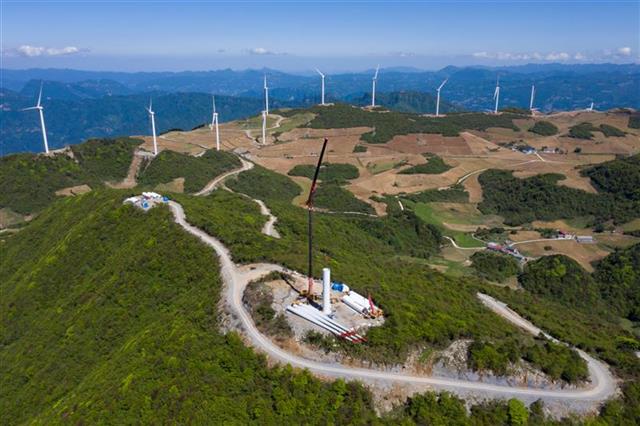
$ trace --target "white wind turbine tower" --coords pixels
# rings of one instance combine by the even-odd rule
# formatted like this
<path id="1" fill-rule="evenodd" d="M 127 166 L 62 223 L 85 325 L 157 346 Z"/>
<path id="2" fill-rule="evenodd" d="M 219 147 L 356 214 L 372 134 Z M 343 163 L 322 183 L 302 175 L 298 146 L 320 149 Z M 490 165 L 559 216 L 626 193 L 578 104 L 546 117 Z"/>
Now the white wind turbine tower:
<path id="1" fill-rule="evenodd" d="M 372 80 L 372 96 L 371 107 L 375 107 L 375 96 L 377 79 L 379 71 L 379 64 L 376 68 L 376 70 L 374 76 Z"/>
<path id="2" fill-rule="evenodd" d="M 219 131 L 218 114 L 216 110 L 215 97 L 216 96 L 212 96 L 212 103 L 213 109 L 212 118 L 211 129 L 214 130 L 215 128 L 216 138 L 216 148 L 219 152 L 220 148 L 220 140 Z"/>
<path id="3" fill-rule="evenodd" d="M 156 133 L 155 120 L 155 113 L 152 109 L 152 101 L 150 98 L 150 103 L 148 108 L 147 109 L 148 112 L 150 117 L 152 127 L 153 143 L 154 152 L 154 156 L 158 154 L 157 143 Z"/>
<path id="4" fill-rule="evenodd" d="M 495 103 L 494 112 L 496 114 L 498 113 L 499 101 L 500 94 L 499 77 L 498 77 L 494 94 L 493 98 L 495 99 Z"/>
<path id="5" fill-rule="evenodd" d="M 45 153 L 49 153 L 49 149 L 44 118 L 42 104 L 41 106 L 42 88 L 43 84 L 41 83 L 39 94 L 36 106 L 23 109 L 22 111 L 33 110 L 38 110 L 40 118 L 42 133 Z"/>
<path id="6" fill-rule="evenodd" d="M 437 89 L 437 93 L 436 110 L 436 117 L 440 116 L 439 115 L 439 114 L 440 94 L 441 90 L 448 80 L 448 79 L 449 78 L 445 79 Z"/>
<path id="7" fill-rule="evenodd" d="M 533 107 L 535 92 L 535 85 L 532 85 L 531 88 L 530 102 L 529 109 L 531 111 L 533 111 Z"/>
<path id="8" fill-rule="evenodd" d="M 266 145 L 266 130 L 267 116 L 267 112 L 263 110 L 262 113 L 262 144 L 265 145 Z"/>
<path id="9" fill-rule="evenodd" d="M 325 104 L 325 76 L 320 70 L 316 68 L 317 73 L 321 76 L 321 105 L 324 106 Z"/>
<path id="10" fill-rule="evenodd" d="M 267 83 L 267 78 L 265 73 L 264 78 L 264 85 L 265 105 L 265 112 L 268 116 L 269 112 L 269 89 Z"/>

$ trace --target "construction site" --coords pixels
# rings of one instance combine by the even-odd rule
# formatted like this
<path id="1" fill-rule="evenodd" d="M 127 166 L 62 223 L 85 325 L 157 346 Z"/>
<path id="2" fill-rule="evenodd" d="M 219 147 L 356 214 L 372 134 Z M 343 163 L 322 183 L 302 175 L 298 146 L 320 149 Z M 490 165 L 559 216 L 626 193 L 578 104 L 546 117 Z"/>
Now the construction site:
<path id="1" fill-rule="evenodd" d="M 282 286 L 273 285 L 274 299 L 279 301 L 276 307 L 276 311 L 285 310 L 287 318 L 297 338 L 302 338 L 308 331 L 313 330 L 327 334 L 331 334 L 354 344 L 365 342 L 364 330 L 369 327 L 381 325 L 384 321 L 383 311 L 375 305 L 371 293 L 364 297 L 344 283 L 332 280 L 330 268 L 326 267 L 322 268 L 322 281 L 313 278 L 313 218 L 314 206 L 313 202 L 320 170 L 328 142 L 325 138 L 321 149 L 306 204 L 308 215 L 308 268 L 306 280 L 298 275 L 288 275 L 283 280 L 288 285 Z"/>

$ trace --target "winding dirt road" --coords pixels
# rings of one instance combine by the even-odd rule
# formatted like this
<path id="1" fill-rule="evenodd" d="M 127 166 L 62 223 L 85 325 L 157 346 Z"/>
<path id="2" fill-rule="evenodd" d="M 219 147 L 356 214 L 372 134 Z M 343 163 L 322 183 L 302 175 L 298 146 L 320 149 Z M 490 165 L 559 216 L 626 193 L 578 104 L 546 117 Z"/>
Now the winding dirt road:
<path id="1" fill-rule="evenodd" d="M 502 385 L 450 378 L 422 376 L 370 369 L 349 367 L 334 363 L 326 363 L 310 360 L 288 352 L 279 347 L 257 329 L 250 316 L 243 306 L 242 297 L 245 288 L 249 282 L 272 271 L 286 271 L 283 266 L 272 264 L 237 265 L 233 262 L 229 251 L 220 241 L 188 223 L 182 206 L 170 200 L 169 206 L 175 218 L 176 223 L 214 249 L 218 255 L 221 269 L 221 276 L 224 284 L 223 297 L 228 308 L 240 321 L 247 337 L 255 348 L 265 353 L 272 360 L 308 370 L 320 376 L 362 381 L 374 385 L 378 384 L 387 385 L 408 384 L 423 390 L 431 389 L 446 390 L 462 396 L 471 396 L 485 398 L 509 398 L 516 397 L 528 403 L 541 399 L 548 403 L 570 404 L 572 410 L 583 410 L 586 403 L 588 409 L 614 395 L 616 391 L 616 382 L 606 365 L 581 351 L 577 351 L 588 364 L 591 381 L 585 388 L 549 389 L 522 387 Z M 477 295 L 483 303 L 499 315 L 530 333 L 537 335 L 542 331 L 511 310 L 504 304 L 484 294 Z"/>
<path id="2" fill-rule="evenodd" d="M 224 185 L 224 181 L 229 177 L 251 169 L 254 167 L 254 163 L 248 161 L 241 157 L 239 157 L 241 162 L 241 167 L 225 173 L 213 179 L 200 191 L 193 195 L 200 196 L 206 196 L 208 195 L 220 186 L 221 187 L 230 192 L 236 193 Z M 238 194 L 250 199 L 259 205 L 261 214 L 267 217 L 267 220 L 262 229 L 262 233 L 273 238 L 280 238 L 280 235 L 275 226 L 277 219 L 263 201 L 256 199 L 254 199 L 245 194 Z"/>

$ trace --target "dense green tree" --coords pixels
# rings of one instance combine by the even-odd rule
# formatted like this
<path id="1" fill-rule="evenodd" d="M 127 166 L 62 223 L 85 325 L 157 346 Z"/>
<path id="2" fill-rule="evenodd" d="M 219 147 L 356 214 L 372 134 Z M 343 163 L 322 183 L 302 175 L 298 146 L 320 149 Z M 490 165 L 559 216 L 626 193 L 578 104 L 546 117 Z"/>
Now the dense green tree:
<path id="1" fill-rule="evenodd" d="M 534 125 L 529 131 L 543 136 L 550 136 L 554 135 L 558 133 L 558 128 L 553 123 L 543 120 L 539 120 L 541 121 L 536 121 Z"/>
<path id="2" fill-rule="evenodd" d="M 237 156 L 229 152 L 212 150 L 208 150 L 202 155 L 197 157 L 172 151 L 162 151 L 147 164 L 143 165 L 137 179 L 141 185 L 152 187 L 164 183 L 168 183 L 177 178 L 181 177 L 185 178 L 184 187 L 185 192 L 198 192 L 212 179 L 225 172 L 239 167 L 241 163 Z"/>
<path id="3" fill-rule="evenodd" d="M 475 271 L 482 277 L 491 281 L 502 282 L 508 278 L 508 277 L 516 275 L 519 271 L 519 264 L 512 256 L 486 251 L 480 251 L 475 253 L 471 256 L 472 266 Z"/>

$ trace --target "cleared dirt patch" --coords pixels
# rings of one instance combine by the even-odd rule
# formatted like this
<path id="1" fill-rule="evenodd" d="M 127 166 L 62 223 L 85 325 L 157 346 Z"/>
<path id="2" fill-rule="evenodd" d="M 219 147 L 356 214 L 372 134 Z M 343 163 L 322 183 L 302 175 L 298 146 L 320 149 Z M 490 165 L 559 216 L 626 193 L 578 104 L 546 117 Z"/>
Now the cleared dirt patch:
<path id="1" fill-rule="evenodd" d="M 432 153 L 444 155 L 468 155 L 473 153 L 463 137 L 447 137 L 437 134 L 410 134 L 395 136 L 391 141 L 386 144 L 387 147 L 397 152 L 412 154 Z"/>
<path id="2" fill-rule="evenodd" d="M 25 217 L 15 212 L 10 209 L 5 207 L 0 209 L 0 229 L 4 229 L 11 226 L 18 224 L 25 221 Z"/>
<path id="3" fill-rule="evenodd" d="M 167 183 L 158 184 L 154 189 L 159 192 L 165 192 L 184 193 L 184 187 L 185 177 L 179 177 Z"/>
<path id="4" fill-rule="evenodd" d="M 469 201 L 472 203 L 479 203 L 483 200 L 483 196 L 482 187 L 478 181 L 478 177 L 479 173 L 470 176 L 464 180 L 463 185 L 465 189 L 469 195 Z"/>
<path id="5" fill-rule="evenodd" d="M 573 240 L 558 240 L 556 241 L 545 241 L 519 244 L 517 247 L 522 253 L 528 256 L 539 257 L 554 254 L 562 254 L 572 258 L 577 261 L 580 265 L 588 271 L 592 273 L 593 269 L 592 262 L 602 259 L 610 253 L 610 251 L 605 250 L 597 244 L 581 244 Z M 551 250 L 545 250 L 545 247 L 551 247 Z"/>
<path id="6" fill-rule="evenodd" d="M 91 191 L 92 189 L 88 185 L 84 184 L 80 185 L 64 188 L 59 190 L 55 192 L 56 195 L 61 196 L 73 196 L 83 194 Z"/>

